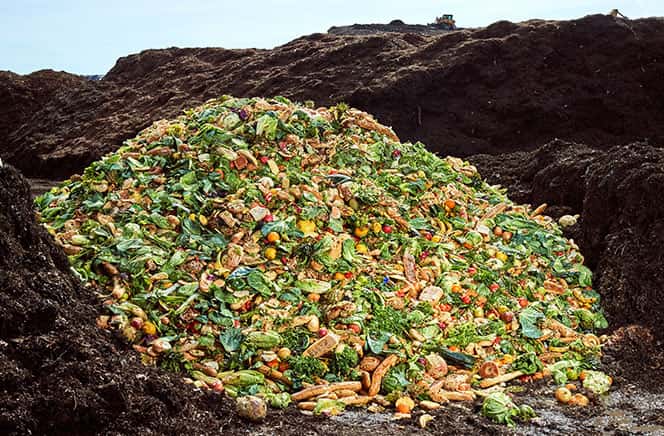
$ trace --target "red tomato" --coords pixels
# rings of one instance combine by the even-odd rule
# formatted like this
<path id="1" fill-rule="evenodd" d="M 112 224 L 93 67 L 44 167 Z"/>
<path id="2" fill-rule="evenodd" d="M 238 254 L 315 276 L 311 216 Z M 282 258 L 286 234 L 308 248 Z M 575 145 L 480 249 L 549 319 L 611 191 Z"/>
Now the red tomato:
<path id="1" fill-rule="evenodd" d="M 267 156 L 262 156 L 261 155 L 260 160 L 263 164 L 265 164 L 269 161 L 269 157 Z"/>
<path id="2" fill-rule="evenodd" d="M 347 279 L 351 279 L 353 276 L 352 272 L 346 272 L 344 275 L 345 278 Z"/>
<path id="3" fill-rule="evenodd" d="M 348 329 L 352 331 L 356 334 L 358 334 L 361 332 L 361 328 L 360 325 L 356 324 L 350 324 L 349 326 L 348 324 Z"/>
<path id="4" fill-rule="evenodd" d="M 518 300 L 518 304 L 523 308 L 527 307 L 529 303 L 528 299 L 524 297 L 520 297 Z"/>
<path id="5" fill-rule="evenodd" d="M 393 229 L 391 225 L 385 224 L 382 227 L 383 232 L 388 234 L 392 233 Z"/>
<path id="6" fill-rule="evenodd" d="M 471 267 L 467 268 L 469 269 L 467 270 L 470 275 L 472 275 L 476 274 L 477 270 L 476 268 L 471 266 Z"/>
<path id="7" fill-rule="evenodd" d="M 464 295 L 461 297 L 461 301 L 465 304 L 469 304 L 471 301 L 471 300 L 470 296 L 466 295 Z"/>
<path id="8" fill-rule="evenodd" d="M 493 283 L 489 286 L 489 290 L 492 292 L 496 292 L 500 287 L 497 283 Z"/>

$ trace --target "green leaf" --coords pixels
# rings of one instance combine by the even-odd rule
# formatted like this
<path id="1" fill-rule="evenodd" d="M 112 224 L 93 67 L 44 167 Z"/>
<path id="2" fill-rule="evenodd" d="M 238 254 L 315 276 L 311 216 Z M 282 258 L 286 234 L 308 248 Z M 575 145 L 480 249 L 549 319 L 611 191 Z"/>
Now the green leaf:
<path id="1" fill-rule="evenodd" d="M 380 332 L 378 333 L 370 333 L 366 335 L 366 342 L 367 346 L 372 353 L 377 354 L 381 354 L 385 345 L 389 340 L 391 336 L 388 332 Z"/>
<path id="2" fill-rule="evenodd" d="M 537 326 L 538 321 L 545 318 L 544 314 L 533 308 L 529 307 L 521 311 L 519 315 L 519 320 L 521 327 L 522 334 L 527 338 L 536 339 L 540 338 L 543 334 L 541 330 Z"/>
<path id="3" fill-rule="evenodd" d="M 295 286 L 304 292 L 308 293 L 323 294 L 327 292 L 332 288 L 330 282 L 313 279 L 302 279 L 295 282 Z"/>
<path id="4" fill-rule="evenodd" d="M 574 268 L 579 274 L 578 280 L 578 284 L 583 287 L 587 287 L 592 286 L 592 271 L 584 265 L 578 264 L 574 264 Z"/>
<path id="5" fill-rule="evenodd" d="M 256 135 L 265 137 L 269 139 L 274 139 L 276 135 L 276 132 L 278 124 L 278 120 L 273 114 L 266 113 L 260 117 L 257 121 L 256 128 Z"/>
<path id="6" fill-rule="evenodd" d="M 273 293 L 269 283 L 263 274 L 259 270 L 254 270 L 248 274 L 247 278 L 247 282 L 250 287 L 265 297 L 269 296 Z"/>
<path id="7" fill-rule="evenodd" d="M 232 352 L 236 351 L 239 347 L 243 340 L 243 336 L 240 328 L 228 328 L 221 333 L 219 337 L 220 342 L 224 348 L 228 352 Z"/>

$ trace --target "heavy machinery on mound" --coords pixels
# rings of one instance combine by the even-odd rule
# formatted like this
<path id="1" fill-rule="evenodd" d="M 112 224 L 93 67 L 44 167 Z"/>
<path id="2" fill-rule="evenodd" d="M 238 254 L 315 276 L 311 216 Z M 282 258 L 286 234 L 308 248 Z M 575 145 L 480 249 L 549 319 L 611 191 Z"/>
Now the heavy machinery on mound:
<path id="1" fill-rule="evenodd" d="M 444 14 L 440 17 L 436 17 L 435 22 L 428 25 L 442 29 L 449 30 L 456 30 L 456 24 L 452 14 Z"/>

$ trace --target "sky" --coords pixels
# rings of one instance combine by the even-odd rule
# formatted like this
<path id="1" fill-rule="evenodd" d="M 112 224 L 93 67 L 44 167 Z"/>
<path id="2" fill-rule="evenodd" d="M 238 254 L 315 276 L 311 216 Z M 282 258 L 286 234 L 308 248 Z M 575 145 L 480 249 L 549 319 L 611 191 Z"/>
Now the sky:
<path id="1" fill-rule="evenodd" d="M 453 13 L 459 27 L 474 27 L 485 26 L 499 20 L 522 21 L 532 18 L 553 19 L 572 19 L 595 13 L 607 13 L 615 7 L 630 18 L 654 16 L 664 16 L 664 0 L 464 0 L 444 1 L 422 0 L 380 0 L 372 1 L 350 0 L 277 0 L 271 1 L 237 0 L 0 0 L 0 70 L 9 70 L 22 74 L 47 68 L 81 74 L 105 74 L 118 58 L 150 48 L 183 47 L 269 48 L 283 44 L 299 36 L 325 31 L 331 26 L 358 23 L 386 23 L 396 18 L 410 24 L 426 24 L 444 13 Z"/>

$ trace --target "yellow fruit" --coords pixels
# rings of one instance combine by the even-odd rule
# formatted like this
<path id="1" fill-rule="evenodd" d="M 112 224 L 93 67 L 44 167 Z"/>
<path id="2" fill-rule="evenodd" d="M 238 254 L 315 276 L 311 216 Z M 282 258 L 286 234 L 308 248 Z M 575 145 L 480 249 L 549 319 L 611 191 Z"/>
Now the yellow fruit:
<path id="1" fill-rule="evenodd" d="M 360 243 L 356 245 L 356 251 L 361 254 L 365 254 L 368 253 L 368 248 L 365 244 L 361 243 Z"/>
<path id="2" fill-rule="evenodd" d="M 334 280 L 344 280 L 345 277 L 343 273 L 337 272 L 333 275 Z"/>
<path id="3" fill-rule="evenodd" d="M 272 243 L 276 242 L 280 240 L 280 235 L 276 232 L 270 232 L 269 234 L 268 232 L 267 238 L 268 242 Z"/>
<path id="4" fill-rule="evenodd" d="M 302 231 L 303 233 L 308 234 L 315 233 L 316 229 L 316 225 L 313 221 L 309 220 L 300 220 L 298 223 L 298 229 Z"/>
<path id="5" fill-rule="evenodd" d="M 361 227 L 356 227 L 354 230 L 354 235 L 359 238 L 363 238 L 364 237 L 368 234 L 369 230 L 369 227 L 367 226 L 363 226 Z"/>
<path id="6" fill-rule="evenodd" d="M 508 257 L 505 253 L 501 252 L 497 252 L 495 257 L 500 260 L 504 262 L 507 261 Z"/>
<path id="7" fill-rule="evenodd" d="M 207 219 L 204 215 L 200 215 L 199 218 L 199 222 L 204 226 L 206 226 L 208 224 L 208 220 Z"/>
<path id="8" fill-rule="evenodd" d="M 196 214 L 192 213 L 189 215 L 189 219 L 192 221 L 196 221 Z"/>
<path id="9" fill-rule="evenodd" d="M 395 406 L 397 412 L 400 413 L 406 413 L 404 414 L 410 413 L 415 406 L 414 401 L 409 397 L 401 397 L 396 401 Z"/>
<path id="10" fill-rule="evenodd" d="M 441 236 L 437 235 L 434 235 L 431 240 L 433 242 L 437 243 L 441 242 L 442 239 Z"/>
<path id="11" fill-rule="evenodd" d="M 148 321 L 144 323 L 142 329 L 145 334 L 151 335 L 155 335 L 156 333 L 156 327 L 152 322 Z"/>
<path id="12" fill-rule="evenodd" d="M 264 253 L 265 257 L 269 260 L 271 260 L 275 259 L 277 254 L 277 250 L 273 247 L 268 247 L 265 251 Z"/>
<path id="13" fill-rule="evenodd" d="M 373 222 L 371 225 L 371 229 L 373 233 L 380 233 L 382 229 L 382 225 L 378 222 Z"/>

